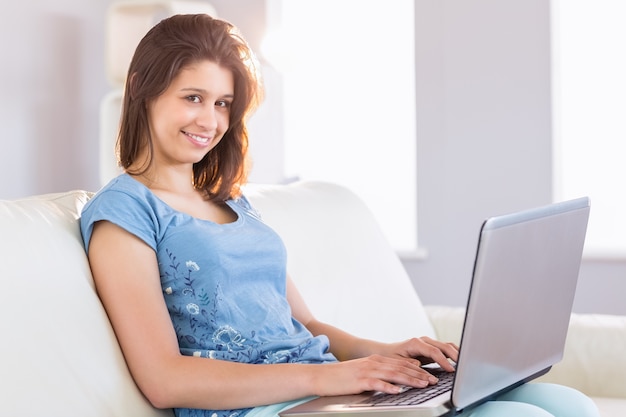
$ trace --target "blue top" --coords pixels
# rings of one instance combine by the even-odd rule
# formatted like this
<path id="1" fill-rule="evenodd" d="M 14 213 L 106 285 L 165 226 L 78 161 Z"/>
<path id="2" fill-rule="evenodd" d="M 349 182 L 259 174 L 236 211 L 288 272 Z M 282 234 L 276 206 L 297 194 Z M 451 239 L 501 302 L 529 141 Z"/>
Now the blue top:
<path id="1" fill-rule="evenodd" d="M 264 223 L 245 197 L 225 201 L 238 217 L 233 223 L 221 224 L 199 219 L 173 209 L 142 184 L 125 173 L 112 180 L 83 207 L 80 223 L 84 246 L 88 248 L 94 223 L 103 220 L 111 222 L 140 238 L 155 251 L 158 261 L 162 291 L 178 340 L 181 353 L 185 355 L 256 364 L 297 362 L 302 363 L 320 363 L 336 360 L 328 351 L 329 343 L 325 336 L 314 337 L 304 326 L 293 318 L 286 297 L 286 250 L 280 237 Z M 206 411 L 183 409 L 175 410 L 177 416 L 242 416 L 250 410 Z"/>

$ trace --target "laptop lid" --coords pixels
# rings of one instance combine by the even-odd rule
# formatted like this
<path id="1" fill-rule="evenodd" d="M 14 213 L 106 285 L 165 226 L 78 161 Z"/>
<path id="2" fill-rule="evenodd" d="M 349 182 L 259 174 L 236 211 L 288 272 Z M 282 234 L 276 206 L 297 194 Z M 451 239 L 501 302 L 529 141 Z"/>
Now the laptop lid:
<path id="1" fill-rule="evenodd" d="M 589 199 L 585 197 L 485 220 L 481 229 L 468 301 L 455 382 L 451 400 L 456 409 L 463 409 L 490 399 L 502 392 L 541 375 L 562 359 L 569 321 L 575 294 L 590 208 Z"/>

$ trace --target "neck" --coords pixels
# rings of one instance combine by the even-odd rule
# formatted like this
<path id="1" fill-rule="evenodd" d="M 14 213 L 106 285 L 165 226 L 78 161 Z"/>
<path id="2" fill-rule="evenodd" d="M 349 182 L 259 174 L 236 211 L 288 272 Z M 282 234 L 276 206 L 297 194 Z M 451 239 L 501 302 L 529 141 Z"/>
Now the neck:
<path id="1" fill-rule="evenodd" d="M 152 168 L 139 175 L 134 175 L 132 176 L 152 190 L 159 190 L 179 194 L 198 193 L 193 183 L 193 172 L 189 169 L 161 169 L 159 170 Z"/>

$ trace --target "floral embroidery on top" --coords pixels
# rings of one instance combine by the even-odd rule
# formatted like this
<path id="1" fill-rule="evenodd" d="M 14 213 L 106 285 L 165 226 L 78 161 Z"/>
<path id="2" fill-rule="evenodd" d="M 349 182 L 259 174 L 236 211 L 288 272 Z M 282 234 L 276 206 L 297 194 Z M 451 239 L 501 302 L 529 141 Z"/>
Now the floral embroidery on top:
<path id="1" fill-rule="evenodd" d="M 206 288 L 201 285 L 195 274 L 201 272 L 201 266 L 192 259 L 181 263 L 172 251 L 166 249 L 168 260 L 167 266 L 162 268 L 162 279 L 166 286 L 164 292 L 177 336 L 180 347 L 192 349 L 190 355 L 211 358 L 250 363 L 275 363 L 296 362 L 306 354 L 310 347 L 310 342 L 296 348 L 272 352 L 266 352 L 262 350 L 262 343 L 255 341 L 256 330 L 250 330 L 248 334 L 244 334 L 234 326 L 220 319 L 221 287 L 219 283 L 214 284 L 213 293 L 209 295 Z"/>
<path id="2" fill-rule="evenodd" d="M 189 271 L 199 271 L 200 268 L 199 267 L 196 262 L 192 261 L 188 261 L 187 260 L 186 265 Z"/>
<path id="3" fill-rule="evenodd" d="M 213 336 L 213 341 L 219 346 L 224 346 L 230 352 L 234 346 L 241 348 L 246 339 L 242 337 L 241 333 L 234 329 L 230 326 L 226 325 L 216 330 Z"/>
<path id="4" fill-rule="evenodd" d="M 219 282 L 212 284 L 213 288 L 207 287 L 206 281 L 199 274 L 202 270 L 201 265 L 191 259 L 181 263 L 174 253 L 166 249 L 168 260 L 167 265 L 161 265 L 163 291 L 180 347 L 192 356 L 248 363 L 268 364 L 298 362 L 313 348 L 311 340 L 293 348 L 274 351 L 264 349 L 264 343 L 255 339 L 257 331 L 250 329 L 245 335 L 233 325 L 226 322 L 220 311 L 221 296 L 222 290 Z M 245 415 L 251 409 L 231 410 L 218 410 L 177 409 L 177 415 L 188 417 L 194 416 L 233 417 Z"/>
<path id="5" fill-rule="evenodd" d="M 180 345 L 196 345 L 205 346 L 207 341 L 211 339 L 210 335 L 216 330 L 217 325 L 216 321 L 219 285 L 216 288 L 212 301 L 204 288 L 196 289 L 195 284 L 196 280 L 193 274 L 200 271 L 199 265 L 195 261 L 187 260 L 182 267 L 176 256 L 170 250 L 165 249 L 169 260 L 167 267 L 162 273 L 162 279 L 168 283 L 172 281 L 172 285 L 165 288 L 164 293 L 168 296 L 176 296 L 168 305 L 173 318 L 178 318 L 175 328 Z M 181 321 L 186 321 L 188 325 L 187 331 L 183 330 Z M 172 301 L 182 301 L 176 303 Z"/>

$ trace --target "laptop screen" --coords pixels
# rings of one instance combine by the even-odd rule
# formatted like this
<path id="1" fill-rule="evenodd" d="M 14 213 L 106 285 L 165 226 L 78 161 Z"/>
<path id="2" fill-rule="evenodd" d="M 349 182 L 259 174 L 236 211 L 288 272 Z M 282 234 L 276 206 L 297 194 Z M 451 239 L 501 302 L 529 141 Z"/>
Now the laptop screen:
<path id="1" fill-rule="evenodd" d="M 545 373 L 556 363 L 561 360 L 577 283 L 589 212 L 589 198 L 583 198 L 486 220 L 481 230 L 468 302 L 455 383 L 452 394 L 452 401 L 455 407 L 461 409 L 494 396 L 502 391 Z"/>

